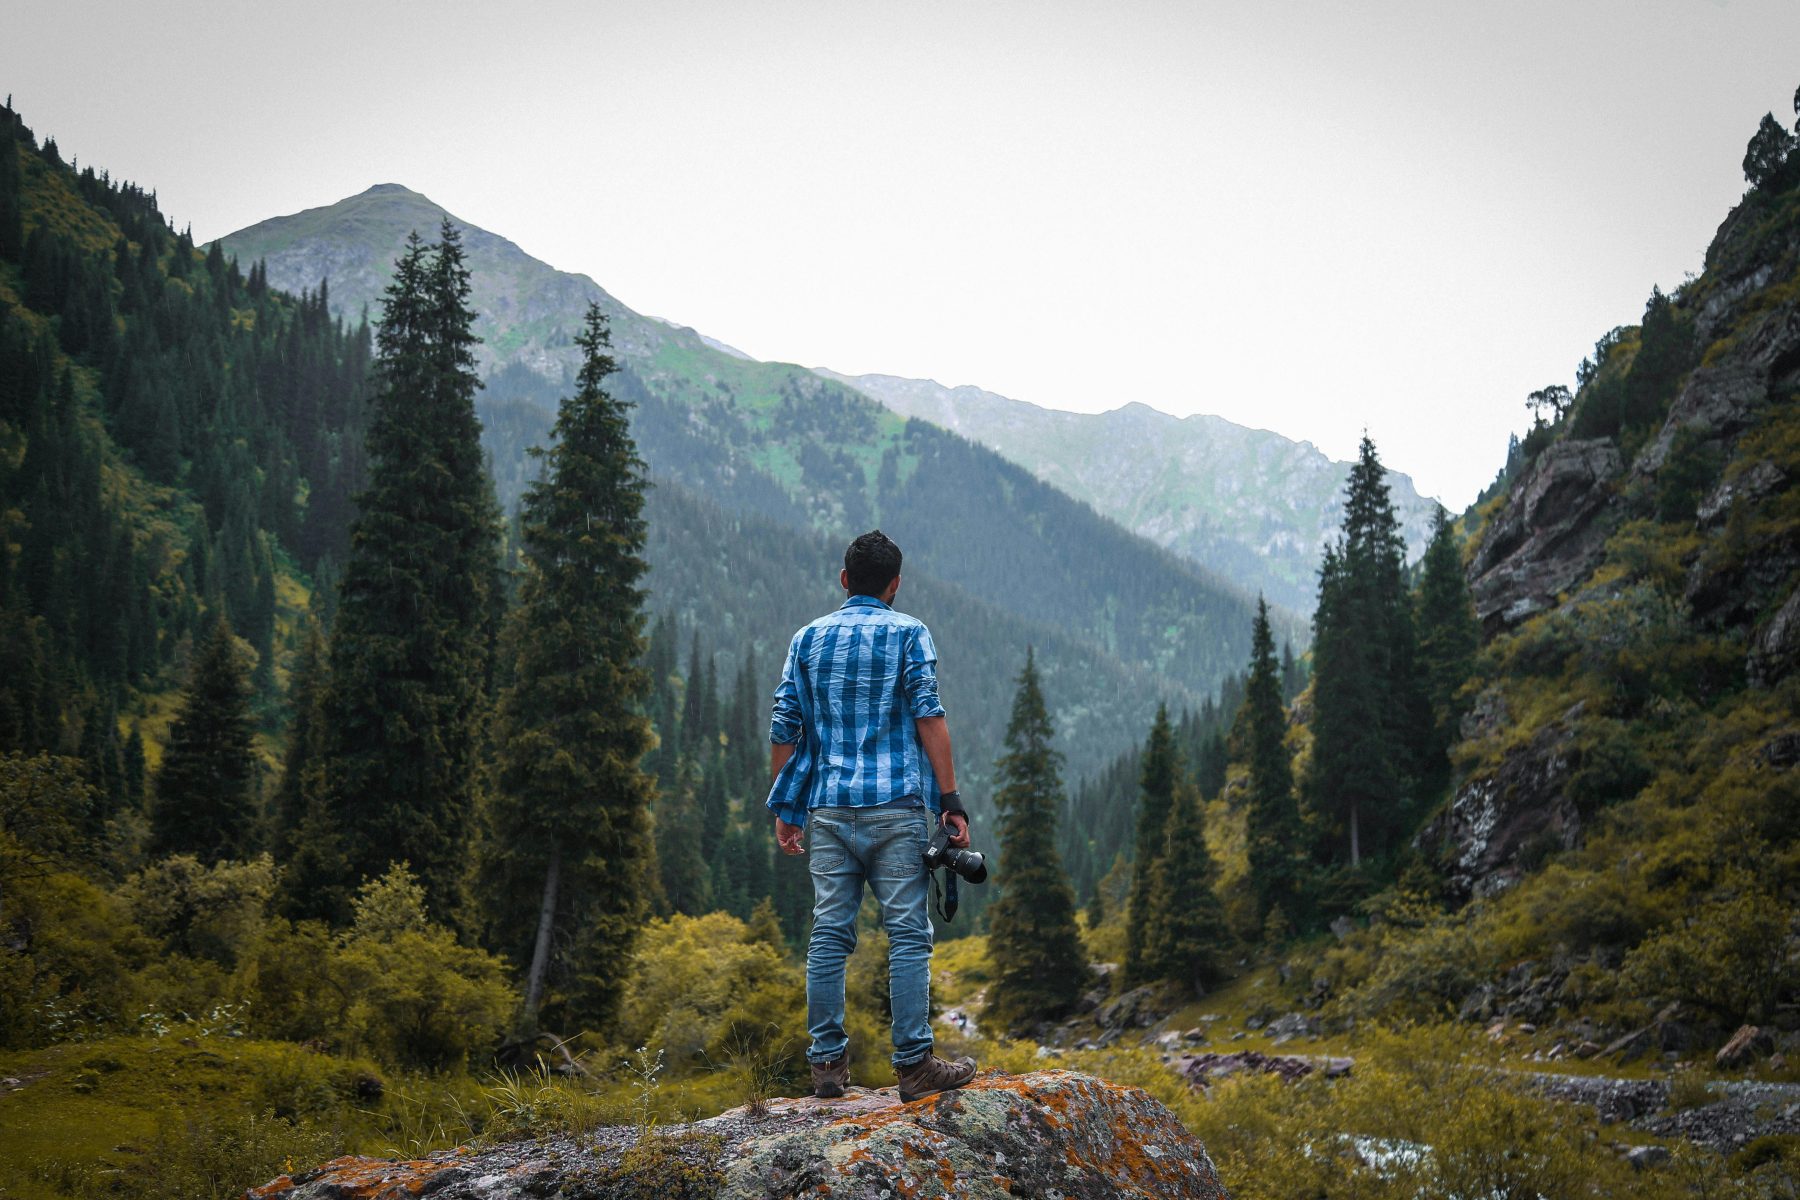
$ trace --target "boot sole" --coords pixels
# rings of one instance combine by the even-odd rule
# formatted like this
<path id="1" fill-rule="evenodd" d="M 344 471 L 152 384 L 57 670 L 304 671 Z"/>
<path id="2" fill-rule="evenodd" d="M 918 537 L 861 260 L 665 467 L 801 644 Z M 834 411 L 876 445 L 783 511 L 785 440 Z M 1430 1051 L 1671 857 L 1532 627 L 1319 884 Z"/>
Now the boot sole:
<path id="1" fill-rule="evenodd" d="M 816 1086 L 813 1093 L 815 1097 L 828 1099 L 833 1098 L 841 1098 L 844 1094 L 844 1087 L 828 1084 Z"/>

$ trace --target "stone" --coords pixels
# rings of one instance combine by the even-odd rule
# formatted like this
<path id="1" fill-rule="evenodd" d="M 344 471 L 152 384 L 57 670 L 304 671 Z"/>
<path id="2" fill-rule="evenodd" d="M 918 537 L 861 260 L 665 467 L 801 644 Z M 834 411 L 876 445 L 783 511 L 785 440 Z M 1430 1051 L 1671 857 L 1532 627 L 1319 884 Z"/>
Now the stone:
<path id="1" fill-rule="evenodd" d="M 1548 841 L 1563 851 L 1578 845 L 1583 826 L 1580 813 L 1567 794 L 1567 783 L 1574 770 L 1574 729 L 1585 709 L 1579 704 L 1538 731 L 1527 743 L 1507 751 L 1497 768 L 1471 776 L 1457 787 L 1450 801 L 1416 836 L 1414 845 L 1433 859 L 1447 862 L 1446 884 L 1460 898 L 1480 898 L 1504 892 L 1526 874 L 1528 849 Z"/>
<path id="2" fill-rule="evenodd" d="M 1715 1055 L 1715 1066 L 1722 1070 L 1732 1070 L 1748 1066 L 1758 1057 L 1774 1053 L 1774 1040 L 1772 1034 L 1760 1027 L 1746 1024 L 1740 1027 Z"/>
<path id="3" fill-rule="evenodd" d="M 1195 1027 L 1182 1032 L 1182 1041 L 1189 1043 L 1202 1043 L 1208 1040 L 1206 1029 Z"/>
<path id="4" fill-rule="evenodd" d="M 1537 1033 L 1537 1025 L 1530 1023 L 1520 1023 L 1517 1027 L 1517 1031 L 1523 1035 L 1530 1035 Z"/>
<path id="5" fill-rule="evenodd" d="M 1332 920 L 1327 928 L 1341 941 L 1347 940 L 1352 934 L 1358 931 L 1359 926 L 1353 918 L 1347 915 L 1340 915 Z"/>
<path id="6" fill-rule="evenodd" d="M 722 1200 L 785 1200 L 803 1195 L 829 1195 L 835 1200 L 867 1200 L 944 1194 L 953 1183 L 957 1198 L 996 1200 L 1015 1196 L 1219 1200 L 1228 1196 L 1205 1149 L 1169 1110 L 1147 1093 L 1073 1072 L 1046 1070 L 1018 1076 L 988 1074 L 963 1089 L 902 1105 L 892 1089 L 854 1089 L 838 1100 L 776 1099 L 757 1117 L 747 1108 L 650 1135 L 695 1174 L 716 1176 L 710 1193 Z M 635 1130 L 614 1128 L 574 1138 L 558 1135 L 446 1152 L 411 1161 L 346 1157 L 251 1190 L 248 1200 L 312 1200 L 430 1195 L 440 1200 L 494 1200 L 522 1196 L 611 1194 L 604 1183 L 618 1184 L 621 1159 L 637 1141 Z"/>
<path id="7" fill-rule="evenodd" d="M 1547 445 L 1527 469 L 1522 479 L 1510 489 L 1504 506 L 1489 521 L 1470 565 L 1470 585 L 1478 618 L 1490 636 L 1556 604 L 1558 595 L 1586 578 L 1599 563 L 1613 521 L 1605 518 L 1612 495 L 1611 483 L 1624 469 L 1617 447 L 1609 439 L 1569 439 Z"/>
<path id="8" fill-rule="evenodd" d="M 1626 1161 L 1635 1169 L 1642 1170 L 1666 1165 L 1671 1160 L 1671 1154 L 1667 1147 L 1657 1145 L 1642 1145 L 1630 1147 L 1625 1154 Z"/>
<path id="9" fill-rule="evenodd" d="M 1099 1008 L 1094 1017 L 1100 1025 L 1110 1030 L 1120 1030 L 1128 1028 L 1147 1028 L 1163 1016 L 1160 1007 L 1163 992 L 1157 985 L 1146 985 L 1126 992 Z"/>
<path id="10" fill-rule="evenodd" d="M 1800 586 L 1789 594 L 1777 611 L 1755 631 L 1746 664 L 1748 679 L 1758 686 L 1769 687 L 1786 677 L 1800 661 Z"/>
<path id="11" fill-rule="evenodd" d="M 1291 1012 L 1274 1020 L 1267 1025 L 1265 1031 L 1278 1045 L 1299 1037 L 1316 1038 L 1319 1032 L 1317 1021 L 1301 1013 Z"/>

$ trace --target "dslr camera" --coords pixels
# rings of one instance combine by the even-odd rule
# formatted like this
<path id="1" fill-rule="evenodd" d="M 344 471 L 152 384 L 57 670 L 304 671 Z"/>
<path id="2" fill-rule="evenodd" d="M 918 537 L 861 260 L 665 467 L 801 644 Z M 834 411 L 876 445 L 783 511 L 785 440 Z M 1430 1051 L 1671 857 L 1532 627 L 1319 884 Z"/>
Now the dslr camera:
<path id="1" fill-rule="evenodd" d="M 988 871 L 982 854 L 975 851 L 956 848 L 948 845 L 952 834 L 948 826 L 939 822 L 923 854 L 923 861 L 928 872 L 943 866 L 970 884 L 981 884 L 987 879 Z"/>

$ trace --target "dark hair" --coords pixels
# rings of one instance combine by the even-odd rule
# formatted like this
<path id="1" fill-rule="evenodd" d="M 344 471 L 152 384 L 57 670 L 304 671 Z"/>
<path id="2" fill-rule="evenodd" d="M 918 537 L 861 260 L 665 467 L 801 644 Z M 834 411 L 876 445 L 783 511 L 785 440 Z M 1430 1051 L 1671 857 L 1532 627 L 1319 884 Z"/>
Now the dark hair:
<path id="1" fill-rule="evenodd" d="M 852 594 L 867 595 L 879 595 L 895 577 L 901 573 L 902 553 L 897 545 L 878 529 L 861 535 L 851 542 L 844 555 L 844 568 L 847 573 L 849 590 Z"/>

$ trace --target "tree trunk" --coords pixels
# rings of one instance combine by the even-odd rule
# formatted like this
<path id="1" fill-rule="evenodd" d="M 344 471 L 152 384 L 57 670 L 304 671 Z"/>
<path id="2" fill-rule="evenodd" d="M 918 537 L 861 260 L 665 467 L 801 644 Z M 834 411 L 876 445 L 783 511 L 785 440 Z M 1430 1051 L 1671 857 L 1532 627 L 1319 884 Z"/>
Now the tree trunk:
<path id="1" fill-rule="evenodd" d="M 1352 801 L 1349 816 L 1350 850 L 1350 858 L 1351 866 L 1356 869 L 1360 864 L 1359 807 L 1359 802 Z"/>
<path id="2" fill-rule="evenodd" d="M 528 971 L 526 993 L 520 1020 L 520 1032 L 527 1037 L 535 1034 L 548 964 L 560 876 L 560 843 L 552 846 L 546 874 L 542 903 L 531 964 Z"/>

